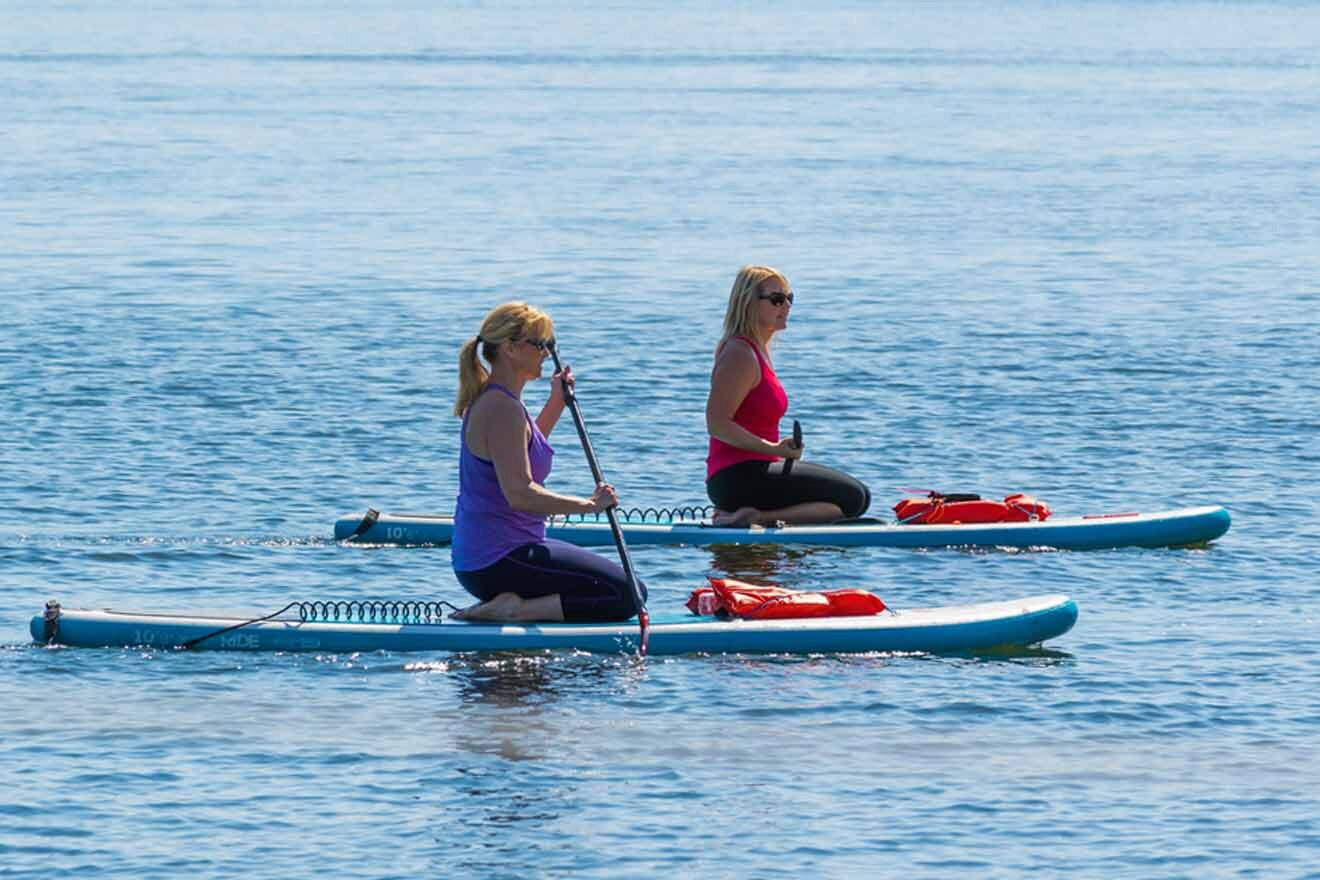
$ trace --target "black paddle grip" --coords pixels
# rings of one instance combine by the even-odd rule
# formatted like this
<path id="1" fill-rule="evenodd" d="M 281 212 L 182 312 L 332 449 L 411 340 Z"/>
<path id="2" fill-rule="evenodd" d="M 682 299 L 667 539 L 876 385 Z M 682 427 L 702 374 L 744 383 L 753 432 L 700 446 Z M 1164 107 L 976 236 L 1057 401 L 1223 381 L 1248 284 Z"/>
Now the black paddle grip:
<path id="1" fill-rule="evenodd" d="M 799 421 L 795 419 L 793 422 L 793 441 L 794 445 L 797 449 L 801 449 L 803 445 L 803 438 L 801 426 Z M 790 475 L 796 459 L 790 458 L 786 458 L 782 472 L 782 476 L 786 478 Z"/>

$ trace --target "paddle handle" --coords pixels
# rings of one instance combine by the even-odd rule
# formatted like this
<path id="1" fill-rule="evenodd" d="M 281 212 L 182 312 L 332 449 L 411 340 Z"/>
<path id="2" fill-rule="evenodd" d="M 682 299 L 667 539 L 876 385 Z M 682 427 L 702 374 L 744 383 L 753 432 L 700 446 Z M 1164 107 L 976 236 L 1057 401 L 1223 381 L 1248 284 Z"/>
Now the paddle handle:
<path id="1" fill-rule="evenodd" d="M 801 449 L 803 444 L 803 438 L 801 426 L 799 421 L 795 419 L 793 422 L 793 441 L 796 448 Z M 790 458 L 786 458 L 782 472 L 783 477 L 787 478 L 791 473 L 794 463 L 796 459 Z"/>
<path id="2" fill-rule="evenodd" d="M 605 512 L 617 547 L 628 584 L 633 594 L 638 615 L 640 628 L 639 655 L 646 655 L 649 637 L 649 617 L 640 586 L 637 581 L 621 527 L 618 521 L 616 505 L 610 505 Z M 589 438 L 588 433 L 577 403 L 576 393 L 566 381 L 562 386 L 564 399 L 572 417 L 591 471 L 596 484 L 604 483 L 604 479 Z M 562 373 L 562 367 L 556 345 L 552 342 L 549 348 L 557 373 Z"/>

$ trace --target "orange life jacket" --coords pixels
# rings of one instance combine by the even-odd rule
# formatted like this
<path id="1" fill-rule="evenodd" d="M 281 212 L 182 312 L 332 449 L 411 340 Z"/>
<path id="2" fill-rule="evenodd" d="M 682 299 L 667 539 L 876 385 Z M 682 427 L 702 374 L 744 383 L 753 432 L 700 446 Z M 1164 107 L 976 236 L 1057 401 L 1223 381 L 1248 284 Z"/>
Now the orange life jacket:
<path id="1" fill-rule="evenodd" d="M 710 585 L 693 591 L 685 605 L 695 614 L 758 619 L 775 619 L 873 615 L 884 611 L 886 606 L 878 596 L 861 589 L 842 589 L 820 592 L 801 592 L 778 587 L 755 585 L 732 579 L 708 578 Z"/>
<path id="2" fill-rule="evenodd" d="M 1019 493 L 1006 496 L 1002 502 L 968 495 L 945 495 L 932 491 L 927 497 L 904 498 L 893 507 L 901 524 L 950 524 L 1043 521 L 1052 513 L 1047 504 L 1031 496 Z"/>

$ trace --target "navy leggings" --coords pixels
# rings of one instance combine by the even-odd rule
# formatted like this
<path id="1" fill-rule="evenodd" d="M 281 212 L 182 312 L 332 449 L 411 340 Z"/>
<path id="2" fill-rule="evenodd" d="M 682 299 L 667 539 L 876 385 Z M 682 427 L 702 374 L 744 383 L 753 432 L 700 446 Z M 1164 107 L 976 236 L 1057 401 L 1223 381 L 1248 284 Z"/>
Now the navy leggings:
<path id="1" fill-rule="evenodd" d="M 870 505 L 870 492 L 864 484 L 846 473 L 810 462 L 796 461 L 788 477 L 783 476 L 784 461 L 748 460 L 722 469 L 710 477 L 706 483 L 709 499 L 720 509 L 732 512 L 741 507 L 753 507 L 762 511 L 778 509 L 808 502 L 829 502 L 839 507 L 845 518 L 860 517 Z"/>
<path id="2" fill-rule="evenodd" d="M 530 543 L 517 548 L 496 562 L 480 570 L 455 572 L 457 578 L 466 590 L 481 601 L 488 601 L 500 593 L 512 592 L 526 599 L 559 593 L 566 622 L 605 622 L 626 620 L 637 613 L 636 603 L 622 566 L 595 552 L 556 539 L 546 539 L 544 543 Z M 645 585 L 638 580 L 643 598 L 647 595 Z"/>

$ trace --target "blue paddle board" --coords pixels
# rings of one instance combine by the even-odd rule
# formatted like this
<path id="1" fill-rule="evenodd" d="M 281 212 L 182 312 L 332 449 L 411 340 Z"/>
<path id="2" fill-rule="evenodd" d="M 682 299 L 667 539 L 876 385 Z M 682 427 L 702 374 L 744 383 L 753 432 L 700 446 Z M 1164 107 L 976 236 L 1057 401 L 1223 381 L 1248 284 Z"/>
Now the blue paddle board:
<path id="1" fill-rule="evenodd" d="M 639 633 L 637 623 L 579 624 L 564 623 L 508 624 L 273 619 L 249 623 L 246 616 L 205 616 L 67 609 L 50 602 L 46 614 L 35 615 L 29 624 L 33 638 L 40 643 L 84 647 L 150 647 L 169 649 L 192 642 L 198 650 L 318 652 L 517 651 L 563 650 L 607 654 L 636 652 Z M 1048 595 L 969 605 L 890 611 L 873 616 L 751 621 L 680 615 L 652 621 L 648 652 L 653 655 L 716 654 L 816 654 L 887 652 L 946 654 L 979 652 L 1036 645 L 1069 631 L 1079 615 L 1076 604 L 1065 595 Z"/>
<path id="2" fill-rule="evenodd" d="M 1205 544 L 1222 536 L 1230 527 L 1230 515 L 1222 506 L 1203 506 L 1149 513 L 1125 513 L 1070 517 L 1052 517 L 1046 521 L 979 524 L 917 525 L 879 522 L 740 528 L 715 527 L 702 520 L 622 521 L 621 526 L 628 545 L 792 544 L 913 548 L 934 548 L 952 546 L 1087 550 L 1126 547 L 1161 547 Z M 452 540 L 453 518 L 447 515 L 381 513 L 369 522 L 361 515 L 346 515 L 335 522 L 335 539 L 368 544 L 423 545 L 445 544 Z M 547 536 L 583 546 L 613 546 L 614 540 L 607 521 L 552 518 L 547 522 Z"/>

